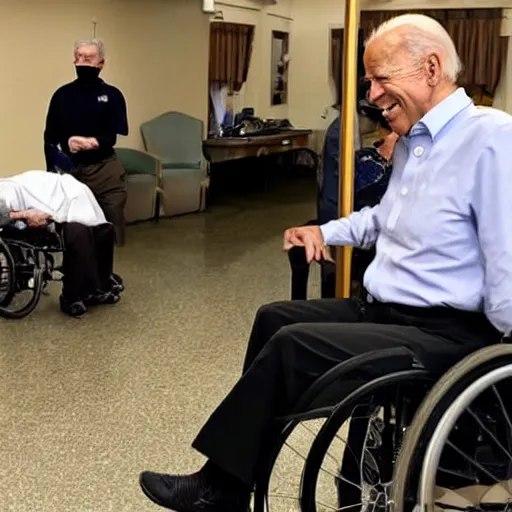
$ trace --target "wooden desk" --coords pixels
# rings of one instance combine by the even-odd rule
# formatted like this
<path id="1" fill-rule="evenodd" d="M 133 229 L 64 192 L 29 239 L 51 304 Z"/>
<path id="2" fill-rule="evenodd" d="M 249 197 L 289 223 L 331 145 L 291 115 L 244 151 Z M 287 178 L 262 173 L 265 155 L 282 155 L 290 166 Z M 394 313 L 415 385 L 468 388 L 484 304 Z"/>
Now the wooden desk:
<path id="1" fill-rule="evenodd" d="M 258 157 L 300 149 L 309 147 L 309 136 L 313 130 L 296 129 L 287 131 L 274 135 L 270 135 L 247 137 L 225 138 L 208 139 L 203 142 L 203 152 L 206 159 L 211 163 L 216 163 L 245 158 L 250 157 Z"/>

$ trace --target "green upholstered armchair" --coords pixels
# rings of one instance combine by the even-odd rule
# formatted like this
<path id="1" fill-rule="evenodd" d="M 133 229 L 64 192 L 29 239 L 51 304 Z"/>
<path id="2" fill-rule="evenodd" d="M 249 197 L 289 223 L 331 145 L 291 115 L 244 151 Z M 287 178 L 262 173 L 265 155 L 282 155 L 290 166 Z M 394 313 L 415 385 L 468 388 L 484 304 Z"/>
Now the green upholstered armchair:
<path id="1" fill-rule="evenodd" d="M 127 195 L 127 200 L 125 208 L 125 221 L 129 223 L 154 219 L 158 217 L 159 199 L 160 190 L 159 187 L 161 172 L 161 163 L 159 158 L 146 152 L 127 148 L 116 148 L 116 153 L 120 159 L 126 171 Z"/>
<path id="2" fill-rule="evenodd" d="M 159 185 L 162 191 L 162 208 L 164 216 L 170 216 L 201 211 L 205 210 L 208 180 L 202 152 L 202 143 L 203 125 L 202 121 L 179 112 L 167 112 L 141 125 L 141 131 L 146 151 L 155 155 L 161 160 L 161 176 Z"/>

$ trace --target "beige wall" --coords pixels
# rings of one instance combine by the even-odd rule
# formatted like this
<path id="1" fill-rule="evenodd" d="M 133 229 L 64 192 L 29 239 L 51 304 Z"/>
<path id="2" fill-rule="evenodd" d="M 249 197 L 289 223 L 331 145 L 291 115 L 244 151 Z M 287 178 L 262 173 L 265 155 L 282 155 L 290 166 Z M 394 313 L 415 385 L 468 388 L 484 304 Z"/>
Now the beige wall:
<path id="1" fill-rule="evenodd" d="M 107 47 L 107 64 L 102 78 L 122 89 L 127 99 L 131 132 L 129 136 L 120 138 L 119 145 L 141 148 L 140 123 L 166 110 L 180 110 L 207 121 L 208 18 L 201 10 L 201 0 L 70 0 L 0 0 L 0 45 L 4 52 L 3 69 L 0 77 L 0 176 L 5 176 L 33 168 L 44 168 L 42 138 L 47 107 L 51 94 L 60 85 L 74 79 L 74 69 L 72 63 L 72 46 L 75 39 L 91 36 L 93 16 L 99 21 L 97 35 L 105 40 Z"/>
<path id="2" fill-rule="evenodd" d="M 334 100 L 334 86 L 330 75 L 329 48 L 329 33 L 331 28 L 342 27 L 344 23 L 344 2 L 339 0 L 294 0 L 293 7 L 294 28 L 292 36 L 292 59 L 293 65 L 290 69 L 290 95 L 289 110 L 291 121 L 298 126 L 322 130 L 326 128 L 330 118 L 322 119 L 326 109 Z M 361 0 L 361 9 L 397 9 L 420 8 L 447 8 L 446 0 L 429 0 L 428 2 L 419 0 Z M 507 71 L 500 88 L 496 105 L 512 113 L 512 51 L 510 51 Z M 470 8 L 475 7 L 505 7 L 512 6 L 512 0 L 497 1 L 491 0 L 449 0 L 450 7 Z M 509 28 L 504 28 L 504 35 L 510 33 Z M 505 19 L 504 27 L 507 23 Z"/>
<path id="3" fill-rule="evenodd" d="M 216 8 L 223 12 L 224 21 L 229 22 L 251 24 L 255 26 L 255 34 L 251 64 L 247 81 L 238 95 L 234 98 L 234 104 L 237 111 L 246 106 L 254 107 L 257 115 L 263 118 L 268 117 L 289 117 L 289 105 L 271 106 L 271 36 L 273 29 L 293 33 L 292 9 L 294 0 L 282 0 L 276 5 L 265 5 L 262 1 L 252 0 L 228 0 L 216 2 Z M 293 52 L 292 44 L 290 39 L 290 51 Z"/>
<path id="4" fill-rule="evenodd" d="M 334 85 L 331 78 L 329 56 L 330 49 L 329 32 L 330 28 L 342 26 L 344 19 L 344 10 L 342 4 L 339 0 L 317 0 L 313 2 L 306 0 L 295 0 L 293 13 L 294 19 L 294 29 L 291 42 L 292 51 L 291 55 L 293 64 L 290 68 L 290 120 L 297 126 L 323 130 L 329 121 L 321 117 L 334 100 Z"/>
<path id="5" fill-rule="evenodd" d="M 71 50 L 74 39 L 91 36 L 93 16 L 99 21 L 98 34 L 107 43 L 107 64 L 103 77 L 123 90 L 127 98 L 131 134 L 119 139 L 119 145 L 141 148 L 140 123 L 166 110 L 180 110 L 207 121 L 208 27 L 210 17 L 201 12 L 201 0 L 5 0 L 0 0 L 0 43 L 6 56 L 0 78 L 0 176 L 5 176 L 33 168 L 44 168 L 42 136 L 49 97 L 59 85 L 74 79 Z M 289 117 L 296 126 L 324 129 L 329 121 L 321 117 L 334 98 L 329 67 L 329 29 L 344 25 L 343 0 L 280 0 L 276 6 L 257 0 L 226 0 L 217 2 L 225 21 L 255 24 L 256 28 L 253 56 L 248 81 L 237 99 L 236 107 L 254 106 L 258 115 L 265 117 Z M 270 63 L 272 30 L 290 31 L 290 49 L 291 55 L 288 105 L 270 107 Z M 498 91 L 496 105 L 512 113 L 512 50 L 508 57 L 507 72 Z M 361 0 L 362 8 L 394 8 L 423 7 L 424 1 L 391 0 L 384 3 L 377 0 Z M 451 0 L 454 7 L 491 6 L 512 7 L 512 1 L 474 0 Z M 512 34 L 512 10 L 504 24 L 504 34 Z M 428 2 L 431 7 L 446 7 L 445 0 Z"/>

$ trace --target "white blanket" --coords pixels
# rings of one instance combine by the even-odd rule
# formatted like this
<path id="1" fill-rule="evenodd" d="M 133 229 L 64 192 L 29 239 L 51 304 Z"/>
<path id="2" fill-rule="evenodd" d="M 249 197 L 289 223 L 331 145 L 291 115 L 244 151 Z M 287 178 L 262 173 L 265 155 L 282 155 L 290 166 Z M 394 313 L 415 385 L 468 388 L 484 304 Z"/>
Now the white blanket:
<path id="1" fill-rule="evenodd" d="M 0 196 L 7 204 L 10 209 L 16 211 L 30 209 L 37 209 L 51 216 L 53 220 L 59 223 L 66 222 L 75 222 L 90 226 L 100 225 L 107 222 L 102 210 L 89 188 L 70 175 L 65 175 L 36 170 L 31 170 L 15 176 L 0 179 Z"/>

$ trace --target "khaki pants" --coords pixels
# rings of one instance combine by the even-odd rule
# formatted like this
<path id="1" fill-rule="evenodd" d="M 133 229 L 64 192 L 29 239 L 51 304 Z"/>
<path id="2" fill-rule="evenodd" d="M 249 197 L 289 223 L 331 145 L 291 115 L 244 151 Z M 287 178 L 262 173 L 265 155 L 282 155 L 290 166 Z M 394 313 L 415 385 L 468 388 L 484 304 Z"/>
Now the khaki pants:
<path id="1" fill-rule="evenodd" d="M 117 245 L 122 246 L 125 242 L 125 223 L 124 212 L 127 196 L 127 192 L 125 180 L 125 171 L 119 158 L 114 155 L 97 164 L 85 165 L 79 165 L 77 173 L 75 177 L 90 188 L 103 211 L 108 222 L 110 222 L 114 225 Z"/>

